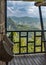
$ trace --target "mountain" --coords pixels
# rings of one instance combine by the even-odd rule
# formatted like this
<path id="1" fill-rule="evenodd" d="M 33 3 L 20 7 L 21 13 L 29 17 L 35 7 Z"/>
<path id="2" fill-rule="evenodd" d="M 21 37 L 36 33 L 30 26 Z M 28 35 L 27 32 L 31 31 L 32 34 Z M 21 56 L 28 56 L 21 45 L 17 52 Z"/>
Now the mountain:
<path id="1" fill-rule="evenodd" d="M 12 30 L 10 31 L 19 30 L 39 30 L 41 28 L 39 27 L 40 25 L 39 26 L 40 23 L 38 18 L 26 17 L 8 17 L 7 20 L 7 30 Z M 37 25 L 36 26 L 36 24 L 37 24 Z"/>
<path id="2" fill-rule="evenodd" d="M 18 22 L 26 23 L 30 24 L 35 22 L 36 24 L 38 20 L 39 23 L 39 18 L 31 17 L 13 17 L 15 16 L 11 17 L 15 22 L 20 23 Z"/>

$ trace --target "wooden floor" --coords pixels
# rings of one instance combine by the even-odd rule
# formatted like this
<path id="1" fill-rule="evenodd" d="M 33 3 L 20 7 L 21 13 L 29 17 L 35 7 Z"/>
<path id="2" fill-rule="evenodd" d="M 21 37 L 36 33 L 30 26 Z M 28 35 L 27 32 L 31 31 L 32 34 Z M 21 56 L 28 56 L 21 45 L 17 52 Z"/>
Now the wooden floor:
<path id="1" fill-rule="evenodd" d="M 12 61 L 7 64 L 10 65 L 46 65 L 46 55 L 44 54 L 35 54 L 31 55 L 26 55 L 22 56 L 24 55 L 20 56 L 15 56 L 13 60 L 12 58 Z"/>

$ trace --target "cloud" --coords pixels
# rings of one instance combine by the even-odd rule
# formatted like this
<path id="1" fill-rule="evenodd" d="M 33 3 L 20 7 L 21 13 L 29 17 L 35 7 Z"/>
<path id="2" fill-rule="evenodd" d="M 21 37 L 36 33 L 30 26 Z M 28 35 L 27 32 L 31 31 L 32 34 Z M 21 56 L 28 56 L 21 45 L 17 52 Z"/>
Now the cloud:
<path id="1" fill-rule="evenodd" d="M 25 1 L 27 2 L 21 1 L 8 1 L 7 4 L 8 10 L 10 11 L 10 15 L 8 12 L 8 16 L 11 16 L 9 15 L 13 16 L 20 17 L 26 16 L 31 17 L 39 17 L 39 12 L 38 7 L 34 6 L 34 2 L 29 2 Z M 42 7 L 42 12 L 44 17 L 46 13 L 46 7 Z M 11 15 L 11 14 L 12 14 L 13 15 Z"/>

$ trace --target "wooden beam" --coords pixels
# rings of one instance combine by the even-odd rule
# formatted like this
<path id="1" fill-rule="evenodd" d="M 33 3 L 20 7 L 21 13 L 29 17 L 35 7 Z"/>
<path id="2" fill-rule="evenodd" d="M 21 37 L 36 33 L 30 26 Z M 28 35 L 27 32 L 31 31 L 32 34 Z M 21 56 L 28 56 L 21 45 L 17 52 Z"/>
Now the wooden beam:
<path id="1" fill-rule="evenodd" d="M 41 6 L 39 6 L 39 13 L 40 17 L 41 29 L 44 30 L 43 21 L 42 17 Z"/>
<path id="2" fill-rule="evenodd" d="M 41 6 L 39 6 L 39 13 L 40 17 L 41 29 L 44 30 L 44 28 L 42 16 Z M 45 34 L 46 33 L 42 32 L 42 39 L 45 40 Z M 44 42 L 44 48 L 46 52 L 46 42 Z"/>
<path id="3" fill-rule="evenodd" d="M 37 2 L 36 1 L 35 6 L 46 6 L 46 1 L 42 2 Z"/>

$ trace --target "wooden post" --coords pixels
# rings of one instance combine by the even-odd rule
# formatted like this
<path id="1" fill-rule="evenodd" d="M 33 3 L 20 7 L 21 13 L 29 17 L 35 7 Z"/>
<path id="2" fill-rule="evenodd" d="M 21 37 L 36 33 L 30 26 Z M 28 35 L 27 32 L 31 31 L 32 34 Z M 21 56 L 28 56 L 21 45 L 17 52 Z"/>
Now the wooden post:
<path id="1" fill-rule="evenodd" d="M 1 34 L 0 39 L 1 39 L 0 42 L 3 38 L 4 33 L 5 35 L 5 0 L 0 0 L 0 33 L 4 32 L 3 33 L 3 36 L 1 33 L 0 36 Z"/>
<path id="2" fill-rule="evenodd" d="M 1 33 L 3 32 L 3 36 L 5 33 L 5 0 L 0 0 L 0 42 L 3 38 L 3 37 Z M 8 65 L 8 62 L 6 62 L 0 61 L 0 64 L 3 65 Z"/>
<path id="3" fill-rule="evenodd" d="M 7 65 L 8 65 L 8 62 L 11 61 L 12 57 L 13 59 L 13 55 L 12 48 L 13 44 L 11 44 L 11 43 L 7 37 L 5 31 L 5 22 L 6 22 L 5 18 L 6 20 L 5 15 L 5 10 L 6 4 L 6 0 L 0 0 L 0 36 L 1 34 L 0 39 L 0 59 L 3 63 L 3 60 L 6 64 Z M 6 40 L 6 38 L 7 38 L 7 39 Z"/>
<path id="4" fill-rule="evenodd" d="M 42 17 L 41 6 L 39 6 L 39 13 L 40 17 L 41 29 L 44 30 L 43 21 Z"/>
<path id="5" fill-rule="evenodd" d="M 39 6 L 39 13 L 40 17 L 41 29 L 44 30 L 44 28 L 42 16 L 41 6 Z M 44 41 L 45 41 L 45 36 L 44 32 L 42 32 L 42 36 L 43 40 Z M 46 52 L 46 43 L 44 42 L 44 48 Z"/>

